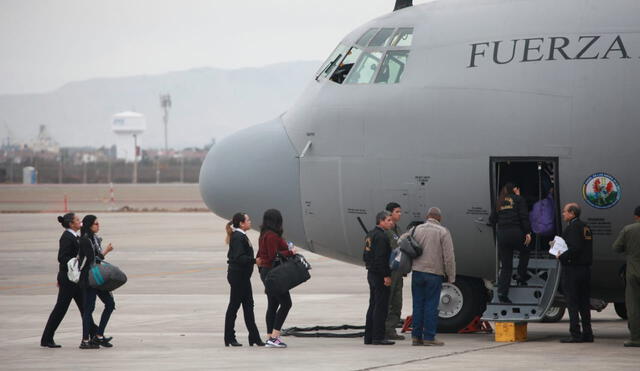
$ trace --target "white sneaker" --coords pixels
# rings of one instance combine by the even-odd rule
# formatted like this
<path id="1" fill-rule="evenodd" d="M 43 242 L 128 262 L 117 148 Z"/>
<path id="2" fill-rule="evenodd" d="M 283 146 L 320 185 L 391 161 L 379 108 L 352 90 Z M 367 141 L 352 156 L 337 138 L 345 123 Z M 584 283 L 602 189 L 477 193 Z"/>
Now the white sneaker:
<path id="1" fill-rule="evenodd" d="M 266 347 L 279 348 L 286 348 L 287 346 L 284 342 L 283 343 L 279 337 L 277 338 L 269 338 L 266 343 Z"/>

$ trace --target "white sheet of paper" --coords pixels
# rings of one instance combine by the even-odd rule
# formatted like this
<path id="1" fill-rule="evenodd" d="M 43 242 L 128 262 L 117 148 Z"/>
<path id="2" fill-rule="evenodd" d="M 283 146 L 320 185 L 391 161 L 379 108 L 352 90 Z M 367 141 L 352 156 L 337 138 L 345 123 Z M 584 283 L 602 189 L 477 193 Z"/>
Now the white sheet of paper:
<path id="1" fill-rule="evenodd" d="M 552 246 L 549 250 L 549 254 L 556 256 L 560 254 L 560 255 L 568 250 L 567 244 L 563 238 L 559 236 L 555 236 L 555 237 L 553 241 Z"/>

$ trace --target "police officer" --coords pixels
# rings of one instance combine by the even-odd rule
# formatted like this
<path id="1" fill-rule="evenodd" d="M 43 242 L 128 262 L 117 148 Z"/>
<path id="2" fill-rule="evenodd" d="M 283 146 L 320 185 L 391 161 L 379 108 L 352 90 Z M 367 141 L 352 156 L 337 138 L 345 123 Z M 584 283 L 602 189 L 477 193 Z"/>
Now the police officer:
<path id="1" fill-rule="evenodd" d="M 594 338 L 591 325 L 590 306 L 590 292 L 591 268 L 593 256 L 592 242 L 592 233 L 588 225 L 579 219 L 581 211 L 580 207 L 575 203 L 569 203 L 563 207 L 562 217 L 568 223 L 561 236 L 567 244 L 568 250 L 557 256 L 562 265 L 561 283 L 563 292 L 566 297 L 570 320 L 570 337 L 560 340 L 564 343 L 572 343 L 593 342 Z M 580 326 L 582 324 L 582 332 Z"/>
<path id="2" fill-rule="evenodd" d="M 514 183 L 508 182 L 502 188 L 489 220 L 491 225 L 495 225 L 499 259 L 501 268 L 498 279 L 498 298 L 501 303 L 512 303 L 508 296 L 513 267 L 513 250 L 519 250 L 519 257 L 518 274 L 516 281 L 520 284 L 525 284 L 530 277 L 527 273 L 529 254 L 528 246 L 531 241 L 531 229 L 526 202 L 520 195 L 520 189 Z"/>
<path id="3" fill-rule="evenodd" d="M 626 278 L 625 301 L 628 318 L 628 325 L 630 332 L 630 340 L 624 343 L 624 347 L 640 347 L 640 206 L 635 208 L 634 215 L 635 223 L 625 226 L 621 231 L 613 246 L 613 250 L 620 253 L 625 253 L 626 257 Z"/>
<path id="4" fill-rule="evenodd" d="M 385 339 L 385 322 L 387 315 L 391 282 L 391 274 L 389 265 L 389 261 L 391 250 L 390 241 L 385 231 L 391 228 L 393 223 L 388 212 L 384 211 L 376 214 L 376 227 L 369 232 L 365 240 L 365 244 L 363 256 L 367 271 L 367 278 L 370 290 L 369 306 L 367 311 L 364 340 L 364 344 L 385 345 L 393 345 L 395 342 Z"/>
<path id="5" fill-rule="evenodd" d="M 386 338 L 392 340 L 405 340 L 404 336 L 397 334 L 396 327 L 401 319 L 402 304 L 403 284 L 403 275 L 397 269 L 391 272 L 391 280 L 389 304 L 389 308 L 385 326 L 385 330 Z M 386 233 L 390 241 L 390 246 L 392 251 L 398 247 L 398 241 L 399 237 L 402 233 L 399 223 L 402 215 L 402 210 L 400 205 L 395 202 L 391 202 L 386 205 L 386 211 L 389 212 L 393 225 Z"/>

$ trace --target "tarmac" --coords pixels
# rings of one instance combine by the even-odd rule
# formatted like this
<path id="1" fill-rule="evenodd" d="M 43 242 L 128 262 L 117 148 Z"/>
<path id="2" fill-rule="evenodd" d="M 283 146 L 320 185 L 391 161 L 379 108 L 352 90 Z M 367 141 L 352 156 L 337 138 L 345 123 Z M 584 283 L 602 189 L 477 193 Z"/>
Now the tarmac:
<path id="1" fill-rule="evenodd" d="M 638 369 L 640 348 L 623 348 L 622 344 L 628 337 L 626 321 L 619 319 L 611 305 L 601 312 L 593 312 L 596 341 L 589 344 L 562 344 L 557 341 L 568 334 L 567 314 L 559 323 L 529 323 L 527 342 L 511 343 L 496 343 L 493 334 L 437 334 L 446 344 L 442 347 L 411 347 L 410 336 L 393 346 L 363 345 L 362 338 L 310 338 L 284 337 L 288 349 L 249 347 L 241 309 L 236 324 L 237 338 L 244 346 L 237 348 L 223 347 L 223 326 L 229 291 L 226 275 L 226 247 L 224 243 L 224 220 L 210 213 L 97 213 L 105 242 L 112 242 L 115 248 L 108 261 L 124 269 L 130 281 L 114 292 L 116 307 L 105 333 L 113 338 L 114 347 L 80 351 L 81 321 L 77 308 L 72 304 L 55 337 L 60 349 L 41 348 L 39 344 L 41 333 L 55 302 L 58 240 L 62 230 L 54 214 L 0 214 L 0 370 L 84 369 L 155 370 L 258 370 L 362 370 L 366 369 L 401 370 L 568 370 Z M 303 251 L 313 267 L 311 280 L 292 291 L 293 307 L 284 327 L 297 326 L 363 324 L 368 301 L 365 269 Z M 263 333 L 266 298 L 258 276 L 255 272 L 252 278 L 258 327 Z M 403 317 L 411 313 L 410 280 L 405 278 Z M 98 319 L 103 305 L 98 301 L 94 317 Z M 253 231 L 248 235 L 257 248 L 257 233 Z"/>

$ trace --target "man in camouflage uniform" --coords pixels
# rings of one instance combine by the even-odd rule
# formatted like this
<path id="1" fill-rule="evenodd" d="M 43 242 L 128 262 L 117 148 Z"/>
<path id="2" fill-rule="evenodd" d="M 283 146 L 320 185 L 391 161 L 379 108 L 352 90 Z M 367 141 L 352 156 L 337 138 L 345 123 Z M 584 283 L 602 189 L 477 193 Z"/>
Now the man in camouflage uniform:
<path id="1" fill-rule="evenodd" d="M 635 223 L 625 226 L 621 231 L 613 246 L 613 251 L 626 254 L 626 280 L 625 301 L 628 319 L 628 325 L 630 333 L 630 340 L 624 343 L 624 347 L 640 347 L 640 206 L 637 206 L 634 212 Z"/>
<path id="2" fill-rule="evenodd" d="M 396 327 L 401 320 L 403 285 L 403 275 L 396 270 L 391 272 L 391 277 L 392 281 L 390 289 L 389 308 L 388 314 L 385 325 L 385 337 L 392 340 L 405 340 L 404 336 L 397 334 Z M 398 247 L 398 241 L 399 237 L 402 233 L 399 223 L 402 215 L 402 210 L 400 205 L 395 202 L 391 202 L 386 205 L 386 209 L 390 214 L 393 223 L 393 227 L 385 232 L 389 238 L 392 250 Z"/>

